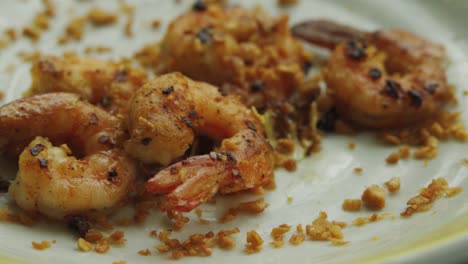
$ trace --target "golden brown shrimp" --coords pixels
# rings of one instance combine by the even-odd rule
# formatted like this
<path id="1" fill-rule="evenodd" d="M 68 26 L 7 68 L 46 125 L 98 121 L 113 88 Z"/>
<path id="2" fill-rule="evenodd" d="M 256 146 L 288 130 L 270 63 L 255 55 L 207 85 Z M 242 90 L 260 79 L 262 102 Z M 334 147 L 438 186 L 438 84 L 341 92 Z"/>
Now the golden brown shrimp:
<path id="1" fill-rule="evenodd" d="M 50 56 L 45 56 L 33 63 L 31 70 L 32 82 L 32 86 L 26 95 L 31 95 L 55 92 L 66 92 L 79 94 L 81 98 L 102 107 L 113 114 L 117 114 L 126 115 L 128 111 L 128 104 L 135 90 L 140 87 L 146 79 L 146 74 L 142 71 L 112 62 L 88 58 L 70 57 L 72 58 L 62 58 Z"/>
<path id="2" fill-rule="evenodd" d="M 222 87 L 225 92 L 239 94 L 246 104 L 264 108 L 270 100 L 284 101 L 304 79 L 303 66 L 309 62 L 311 56 L 305 52 L 299 42 L 292 37 L 288 25 L 288 18 L 284 16 L 276 18 L 269 17 L 262 9 L 258 8 L 247 10 L 240 7 L 229 7 L 223 8 L 216 5 L 210 5 L 205 9 L 200 10 L 196 8 L 176 18 L 169 26 L 166 34 L 160 46 L 160 52 L 161 62 L 159 72 L 166 72 L 179 71 L 196 80 L 203 81 Z"/>
<path id="3" fill-rule="evenodd" d="M 132 160 L 127 156 L 123 150 L 114 149 L 96 152 L 88 155 L 81 159 L 73 158 L 67 146 L 54 147 L 47 138 L 36 137 L 20 155 L 18 172 L 16 178 L 11 184 L 9 190 L 11 197 L 15 200 L 19 207 L 29 212 L 40 213 L 54 219 L 62 219 L 68 215 L 80 215 L 101 212 L 116 206 L 126 195 L 136 175 L 135 168 Z"/>
<path id="4" fill-rule="evenodd" d="M 47 137 L 56 145 L 67 143 L 74 151 L 80 155 L 87 153 L 93 153 L 111 148 L 119 144 L 123 141 L 124 133 L 119 120 L 115 117 L 101 109 L 87 102 L 80 100 L 79 95 L 66 93 L 50 93 L 21 99 L 10 103 L 0 107 L 0 152 L 5 152 L 11 156 L 17 157 L 30 142 L 37 136 Z"/>
<path id="5" fill-rule="evenodd" d="M 192 81 L 178 72 L 161 76 L 150 81 L 137 91 L 131 106 L 129 126 L 131 138 L 126 145 L 126 150 L 135 157 L 146 162 L 156 162 L 166 165 L 182 156 L 193 142 L 196 133 L 203 134 L 222 142 L 220 147 L 210 154 L 190 157 L 159 172 L 147 184 L 147 189 L 154 193 L 169 193 L 161 207 L 165 210 L 189 211 L 210 198 L 219 191 L 223 193 L 228 193 L 260 186 L 271 182 L 274 168 L 272 150 L 263 133 L 262 125 L 255 114 L 234 97 L 221 95 L 217 88 L 208 84 Z"/>
<path id="6" fill-rule="evenodd" d="M 80 100 L 79 95 L 66 93 L 48 93 L 18 100 L 4 106 L 0 107 L 0 150 L 16 156 L 20 153 L 19 169 L 16 180 L 10 185 L 9 192 L 20 207 L 28 211 L 39 212 L 50 217 L 59 219 L 68 214 L 83 213 L 109 208 L 116 205 L 125 195 L 136 174 L 132 161 L 121 148 L 125 136 L 119 119 L 88 102 Z M 82 159 L 79 160 L 71 156 L 71 151 L 68 146 Z M 49 139 L 57 145 L 64 144 L 59 147 L 53 147 Z"/>
<path id="7" fill-rule="evenodd" d="M 385 29 L 370 33 L 362 32 L 329 21 L 319 20 L 296 25 L 292 30 L 295 35 L 308 41 L 334 50 L 323 71 L 328 88 L 332 90 L 338 114 L 342 117 L 362 126 L 373 128 L 392 128 L 411 125 L 435 115 L 449 101 L 451 94 L 446 78 L 443 63 L 446 58 L 443 46 L 431 42 L 415 34 L 399 29 Z"/>

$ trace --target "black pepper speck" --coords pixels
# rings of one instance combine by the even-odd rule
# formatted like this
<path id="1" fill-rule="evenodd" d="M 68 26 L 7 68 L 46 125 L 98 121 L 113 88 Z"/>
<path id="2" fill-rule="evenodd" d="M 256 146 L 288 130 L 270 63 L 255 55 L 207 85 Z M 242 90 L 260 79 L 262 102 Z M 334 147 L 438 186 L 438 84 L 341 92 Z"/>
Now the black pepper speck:
<path id="1" fill-rule="evenodd" d="M 212 39 L 212 36 L 209 29 L 207 28 L 202 28 L 196 35 L 196 37 L 200 40 L 202 44 L 206 44 L 208 42 Z"/>
<path id="2" fill-rule="evenodd" d="M 263 81 L 259 80 L 252 82 L 250 86 L 250 90 L 253 92 L 257 92 L 263 90 L 264 86 L 264 85 Z"/>
<path id="3" fill-rule="evenodd" d="M 339 116 L 338 115 L 335 108 L 333 108 L 327 112 L 323 115 L 322 115 L 317 123 L 317 128 L 322 130 L 330 132 L 334 130 L 335 126 L 335 123 Z"/>
<path id="4" fill-rule="evenodd" d="M 41 144 L 38 144 L 36 145 L 30 149 L 30 154 L 33 156 L 37 156 L 45 147 L 45 146 Z"/>
<path id="5" fill-rule="evenodd" d="M 48 160 L 46 159 L 40 159 L 42 158 L 38 159 L 38 161 L 40 168 L 47 168 L 48 166 Z"/>
<path id="6" fill-rule="evenodd" d="M 382 75 L 381 71 L 377 68 L 373 68 L 369 70 L 369 77 L 370 75 L 371 79 L 376 80 L 380 79 L 380 78 Z"/>
<path id="7" fill-rule="evenodd" d="M 401 88 L 400 84 L 396 82 L 391 80 L 387 80 L 383 90 L 384 94 L 394 99 L 398 99 L 399 97 L 399 92 L 401 89 Z"/>
<path id="8" fill-rule="evenodd" d="M 408 91 L 408 95 L 410 99 L 410 104 L 415 107 L 418 108 L 422 105 L 422 101 L 423 101 L 421 96 L 418 92 L 414 91 Z"/>
<path id="9" fill-rule="evenodd" d="M 205 11 L 207 8 L 207 4 L 202 0 L 198 0 L 193 4 L 192 9 L 195 11 Z"/>
<path id="10" fill-rule="evenodd" d="M 355 40 L 352 40 L 347 42 L 346 53 L 348 56 L 355 60 L 360 60 L 364 58 L 365 56 L 364 46 L 363 43 L 360 42 Z"/>
<path id="11" fill-rule="evenodd" d="M 174 91 L 174 87 L 172 86 L 170 87 L 169 87 L 163 90 L 162 92 L 164 95 L 168 95 L 170 94 Z"/>
<path id="12" fill-rule="evenodd" d="M 80 215 L 67 215 L 69 216 L 65 216 L 65 221 L 66 221 L 69 228 L 78 233 L 80 237 L 84 238 L 88 232 L 90 228 L 90 226 L 87 217 Z"/>

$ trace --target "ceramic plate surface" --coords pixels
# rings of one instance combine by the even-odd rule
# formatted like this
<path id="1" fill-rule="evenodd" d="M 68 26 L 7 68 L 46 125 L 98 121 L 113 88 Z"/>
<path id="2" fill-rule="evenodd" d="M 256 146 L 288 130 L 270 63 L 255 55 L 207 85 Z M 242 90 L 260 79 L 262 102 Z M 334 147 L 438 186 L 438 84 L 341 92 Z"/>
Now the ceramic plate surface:
<path id="1" fill-rule="evenodd" d="M 253 195 L 242 194 L 217 198 L 217 205 L 202 205 L 203 216 L 212 222 L 202 226 L 192 214 L 193 219 L 176 237 L 183 238 L 190 234 L 239 227 L 242 233 L 236 235 L 237 247 L 229 251 L 215 249 L 211 257 L 184 258 L 183 263 L 324 263 L 372 262 L 405 263 L 453 263 L 468 259 L 468 196 L 466 191 L 455 197 L 438 199 L 431 211 L 416 214 L 407 220 L 398 216 L 405 208 L 406 201 L 435 178 L 445 177 L 451 186 L 459 186 L 468 191 L 468 166 L 464 166 L 461 161 L 468 157 L 467 144 L 450 141 L 441 144 L 437 158 L 427 163 L 410 159 L 393 166 L 385 165 L 385 158 L 396 149 L 380 143 L 371 133 L 353 137 L 326 134 L 321 152 L 299 162 L 298 170 L 292 174 L 279 169 L 276 174 L 277 190 L 266 193 L 265 198 L 270 205 L 264 213 L 256 216 L 240 215 L 232 222 L 220 225 L 216 220 L 230 207 L 240 202 L 258 198 Z M 271 14 L 288 13 L 292 24 L 310 18 L 328 18 L 364 29 L 372 30 L 384 27 L 401 27 L 418 33 L 446 46 L 450 62 L 447 69 L 449 81 L 457 87 L 458 109 L 463 112 L 463 123 L 468 124 L 468 96 L 463 96 L 463 90 L 468 88 L 468 36 L 466 32 L 468 8 L 468 1 L 330 1 L 302 0 L 298 5 L 288 9 L 279 9 L 274 0 L 255 0 L 233 1 L 246 6 L 263 5 Z M 119 1 L 86 1 L 56 0 L 58 11 L 49 29 L 36 45 L 23 38 L 12 46 L 0 51 L 0 89 L 5 92 L 3 103 L 17 99 L 30 85 L 29 66 L 18 59 L 17 52 L 38 50 L 43 53 L 60 54 L 66 50 L 82 50 L 87 45 L 105 45 L 113 47 L 113 52 L 98 57 L 115 59 L 125 56 L 130 56 L 143 45 L 160 39 L 169 21 L 189 7 L 192 1 L 185 0 L 178 4 L 171 0 L 153 0 L 127 1 L 136 6 L 134 29 L 135 37 L 128 39 L 123 34 L 124 17 L 119 20 L 119 25 L 100 29 L 87 28 L 83 42 L 60 46 L 55 43 L 69 18 L 86 13 L 93 5 L 115 10 Z M 171 262 L 166 256 L 158 254 L 153 247 L 159 243 L 148 235 L 151 230 L 170 226 L 160 213 L 156 212 L 142 225 L 123 228 L 129 241 L 125 246 L 111 249 L 107 254 L 87 253 L 79 252 L 76 247 L 76 240 L 69 231 L 60 226 L 41 224 L 31 227 L 5 223 L 0 224 L 0 262 L 25 263 L 110 263 L 122 259 L 130 263 L 158 263 Z M 340 206 L 345 198 L 359 198 L 366 186 L 382 183 L 397 175 L 402 179 L 402 188 L 397 194 L 388 196 L 384 212 L 393 212 L 397 216 L 395 220 L 388 219 L 361 227 L 350 226 L 344 229 L 345 240 L 350 241 L 347 246 L 337 247 L 327 242 L 308 241 L 296 247 L 287 243 L 280 250 L 269 247 L 271 229 L 280 224 L 307 224 L 317 217 L 320 211 L 326 211 L 330 219 L 349 222 L 359 217 L 369 216 L 372 212 L 364 210 L 357 213 L 344 212 Z M 40 0 L 1 0 L 0 5 L 0 31 L 9 27 L 22 28 L 42 6 Z M 244 254 L 245 232 L 256 229 L 266 241 L 264 248 L 259 254 L 248 255 Z M 43 251 L 32 250 L 31 241 L 57 240 L 51 249 Z M 4 176 L 14 176 L 14 167 L 3 163 L 0 172 Z M 150 29 L 150 21 L 161 18 L 162 30 Z M 0 194 L 0 208 L 12 204 L 6 194 Z M 153 256 L 139 256 L 136 251 L 148 248 L 153 252 Z M 354 167 L 363 167 L 363 173 L 357 176 L 353 171 Z M 356 142 L 356 150 L 350 150 L 347 146 L 349 141 Z M 13 72 L 4 70 L 14 64 Z M 288 197 L 292 197 L 292 203 L 288 203 Z"/>

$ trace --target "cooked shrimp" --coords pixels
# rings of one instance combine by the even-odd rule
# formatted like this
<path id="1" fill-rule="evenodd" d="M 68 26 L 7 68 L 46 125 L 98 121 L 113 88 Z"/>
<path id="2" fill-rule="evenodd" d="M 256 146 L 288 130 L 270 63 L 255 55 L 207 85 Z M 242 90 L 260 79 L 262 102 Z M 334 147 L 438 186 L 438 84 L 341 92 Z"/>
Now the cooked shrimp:
<path id="1" fill-rule="evenodd" d="M 443 63 L 446 58 L 443 46 L 431 42 L 410 32 L 398 29 L 385 29 L 370 33 L 359 31 L 327 21 L 310 21 L 293 27 L 294 34 L 310 42 L 334 49 L 330 58 L 323 71 L 328 88 L 332 90 L 338 114 L 342 117 L 362 126 L 373 128 L 392 128 L 411 125 L 435 115 L 449 101 L 451 94 L 446 78 Z"/>
<path id="2" fill-rule="evenodd" d="M 67 143 L 79 155 L 83 155 L 86 153 L 96 153 L 97 151 L 109 149 L 119 144 L 123 141 L 124 133 L 119 120 L 115 117 L 101 109 L 87 102 L 80 100 L 79 95 L 66 93 L 51 93 L 20 99 L 0 107 L 0 152 L 5 152 L 10 155 L 17 157 L 32 140 L 37 136 L 47 137 L 56 145 Z"/>
<path id="3" fill-rule="evenodd" d="M 30 212 L 40 213 L 54 219 L 63 219 L 66 215 L 87 214 L 112 208 L 118 204 L 126 195 L 136 174 L 133 162 L 122 150 L 114 149 L 92 153 L 79 160 L 72 156 L 67 146 L 54 147 L 47 138 L 36 137 L 20 155 L 18 172 L 16 178 L 10 185 L 9 192 L 20 208 Z"/>
<path id="4" fill-rule="evenodd" d="M 309 62 L 311 56 L 305 52 L 299 42 L 293 38 L 290 32 L 286 15 L 276 18 L 269 17 L 262 9 L 258 8 L 247 10 L 240 7 L 229 7 L 223 8 L 216 5 L 209 5 L 206 10 L 192 10 L 176 18 L 169 26 L 166 34 L 160 46 L 160 72 L 168 72 L 179 71 L 194 79 L 207 82 L 222 87 L 226 92 L 240 95 L 242 100 L 248 104 L 263 108 L 271 100 L 284 101 L 304 79 L 303 66 Z"/>
<path id="5" fill-rule="evenodd" d="M 112 62 L 86 58 L 73 57 L 69 58 L 62 58 L 50 56 L 46 56 L 33 63 L 31 70 L 32 82 L 32 86 L 26 95 L 31 95 L 55 92 L 67 92 L 79 94 L 81 98 L 102 107 L 113 114 L 127 115 L 129 101 L 135 90 L 141 86 L 146 79 L 146 74 L 142 71 Z"/>
<path id="6" fill-rule="evenodd" d="M 169 193 L 162 207 L 165 210 L 189 211 L 212 197 L 218 190 L 223 193 L 228 193 L 260 186 L 271 182 L 273 175 L 273 157 L 271 147 L 263 135 L 262 125 L 255 114 L 234 97 L 221 95 L 215 87 L 205 83 L 192 81 L 178 72 L 161 76 L 150 81 L 137 91 L 131 106 L 129 126 L 131 138 L 126 145 L 126 150 L 140 160 L 147 162 L 156 162 L 165 165 L 183 156 L 193 142 L 196 132 L 223 142 L 217 150 L 209 155 L 194 156 L 173 165 L 159 172 L 147 184 L 147 189 L 154 193 Z"/>

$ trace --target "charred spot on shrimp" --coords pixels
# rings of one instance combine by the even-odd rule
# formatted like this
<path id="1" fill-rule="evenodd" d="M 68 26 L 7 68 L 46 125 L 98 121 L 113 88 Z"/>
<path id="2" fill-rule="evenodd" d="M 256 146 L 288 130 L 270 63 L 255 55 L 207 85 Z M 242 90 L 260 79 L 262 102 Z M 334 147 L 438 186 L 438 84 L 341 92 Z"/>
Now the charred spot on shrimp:
<path id="1" fill-rule="evenodd" d="M 49 160 L 45 159 L 40 158 L 39 160 L 38 158 L 39 167 L 42 168 L 48 168 L 48 161 Z"/>
<path id="2" fill-rule="evenodd" d="M 348 56 L 355 60 L 361 60 L 365 58 L 365 45 L 363 42 L 356 40 L 351 40 L 347 42 L 346 53 Z"/>
<path id="3" fill-rule="evenodd" d="M 30 153 L 32 156 L 36 156 L 46 147 L 42 144 L 38 144 L 36 145 L 30 149 Z"/>
<path id="4" fill-rule="evenodd" d="M 97 115 L 95 114 L 97 113 L 90 113 L 90 116 L 89 125 L 97 125 L 99 123 L 99 119 Z"/>
<path id="5" fill-rule="evenodd" d="M 88 232 L 90 228 L 90 226 L 87 217 L 82 215 L 69 215 L 64 218 L 67 223 L 68 227 L 79 234 L 79 236 L 84 238 Z"/>
<path id="6" fill-rule="evenodd" d="M 369 71 L 369 76 L 370 76 L 372 80 L 376 80 L 380 79 L 380 78 L 382 75 L 381 71 L 377 68 L 371 68 Z"/>
<path id="7" fill-rule="evenodd" d="M 179 118 L 184 122 L 184 124 L 190 128 L 193 128 L 193 124 L 192 121 L 191 121 L 187 118 L 182 116 L 182 117 Z"/>
<path id="8" fill-rule="evenodd" d="M 401 90 L 401 86 L 400 84 L 396 82 L 391 80 L 387 80 L 383 90 L 383 93 L 388 96 L 394 99 L 398 99 L 399 97 L 399 91 Z"/>
<path id="9" fill-rule="evenodd" d="M 262 90 L 263 90 L 264 86 L 264 85 L 263 81 L 259 80 L 257 80 L 252 83 L 251 82 L 250 89 L 253 92 L 258 92 Z"/>
<path id="10" fill-rule="evenodd" d="M 174 87 L 172 86 L 171 86 L 167 88 L 162 91 L 162 92 L 164 95 L 168 95 L 172 93 L 174 91 Z"/>
<path id="11" fill-rule="evenodd" d="M 327 112 L 323 115 L 322 115 L 317 123 L 317 128 L 325 131 L 329 131 L 329 132 L 333 131 L 335 127 L 335 123 L 339 116 L 335 108 L 333 108 Z"/>
<path id="12" fill-rule="evenodd" d="M 228 161 L 232 162 L 237 163 L 237 159 L 236 158 L 232 152 L 228 152 L 227 151 L 226 156 L 228 160 Z"/>
<path id="13" fill-rule="evenodd" d="M 249 120 L 246 120 L 244 121 L 245 123 L 249 129 L 255 132 L 257 132 L 257 129 L 253 123 Z"/>
<path id="14" fill-rule="evenodd" d="M 148 137 L 146 137 L 141 140 L 141 144 L 146 146 L 150 144 L 152 140 L 152 138 Z"/>
<path id="15" fill-rule="evenodd" d="M 104 94 L 99 101 L 99 104 L 104 107 L 108 107 L 111 103 L 112 100 L 110 96 L 106 94 Z"/>
<path id="16" fill-rule="evenodd" d="M 128 72 L 125 70 L 117 70 L 114 75 L 114 79 L 118 82 L 125 82 L 127 80 L 128 76 Z"/>
<path id="17" fill-rule="evenodd" d="M 421 106 L 423 100 L 421 96 L 418 92 L 414 91 L 408 91 L 408 95 L 410 99 L 410 104 L 415 107 L 417 108 Z"/>
<path id="18" fill-rule="evenodd" d="M 190 112 L 189 110 L 188 117 L 191 118 L 198 118 L 198 114 L 196 110 L 191 110 Z"/>
<path id="19" fill-rule="evenodd" d="M 200 11 L 198 12 L 205 11 L 207 8 L 207 3 L 206 5 L 205 1 L 201 0 L 198 0 L 193 4 L 192 9 L 195 11 Z"/>
<path id="20" fill-rule="evenodd" d="M 103 134 L 99 136 L 98 141 L 101 144 L 105 144 L 110 143 L 110 139 L 108 135 L 107 134 Z"/>
<path id="21" fill-rule="evenodd" d="M 309 72 L 313 67 L 313 63 L 310 61 L 306 61 L 303 65 L 302 69 L 304 73 L 304 74 L 308 74 Z"/>
<path id="22" fill-rule="evenodd" d="M 0 193 L 4 193 L 8 192 L 9 186 L 10 186 L 10 182 L 6 180 L 0 179 Z"/>
<path id="23" fill-rule="evenodd" d="M 434 94 L 436 90 L 438 85 L 435 83 L 428 83 L 430 84 L 425 84 L 424 87 L 425 90 L 431 94 Z"/>
<path id="24" fill-rule="evenodd" d="M 212 35 L 209 28 L 202 28 L 196 35 L 197 39 L 199 39 L 202 44 L 206 44 L 207 42 L 211 41 L 212 37 Z"/>
<path id="25" fill-rule="evenodd" d="M 118 175 L 117 170 L 116 172 L 115 168 L 111 168 L 110 170 L 109 168 L 107 175 L 108 173 L 108 178 L 107 176 L 108 181 L 113 182 L 116 178 Z"/>

